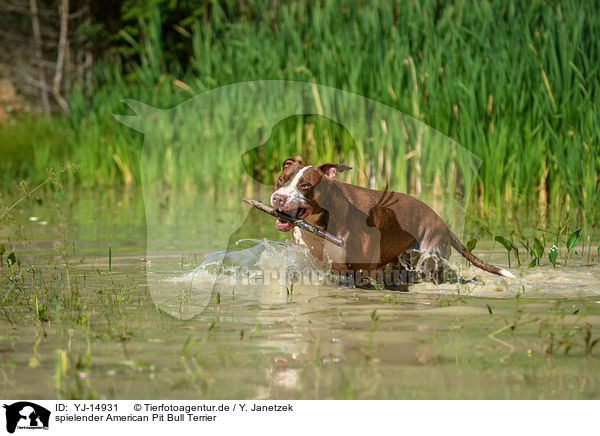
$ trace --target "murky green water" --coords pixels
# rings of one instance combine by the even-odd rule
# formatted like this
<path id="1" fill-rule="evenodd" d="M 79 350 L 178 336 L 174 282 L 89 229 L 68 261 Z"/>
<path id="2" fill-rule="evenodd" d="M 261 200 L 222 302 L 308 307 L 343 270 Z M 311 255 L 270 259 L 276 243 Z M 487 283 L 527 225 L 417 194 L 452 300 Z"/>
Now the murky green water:
<path id="1" fill-rule="evenodd" d="M 219 222 L 230 219 L 226 207 L 222 215 L 207 215 L 197 224 L 186 218 L 186 206 L 175 216 L 165 216 L 162 230 L 152 243 L 159 248 L 148 255 L 144 211 L 139 195 L 86 195 L 57 210 L 48 203 L 23 209 L 16 219 L 28 232 L 29 243 L 16 242 L 22 272 L 1 270 L 5 276 L 0 324 L 0 390 L 4 398 L 303 398 L 600 398 L 600 348 L 592 345 L 600 335 L 600 264 L 572 254 L 568 267 L 554 269 L 547 264 L 533 269 L 511 267 L 518 279 L 508 281 L 468 268 L 455 252 L 451 260 L 465 278 L 481 278 L 465 284 L 442 285 L 418 284 L 408 293 L 356 289 L 329 284 L 308 285 L 253 281 L 227 282 L 222 278 L 190 276 L 206 256 L 222 248 Z M 310 260 L 295 248 L 269 244 L 280 251 L 240 252 L 229 267 L 248 271 L 257 265 L 262 272 L 295 265 L 311 270 Z M 260 239 L 281 237 L 268 217 L 250 217 L 231 240 L 252 236 Z M 475 253 L 507 268 L 505 253 L 488 245 Z M 6 228 L 0 240 L 12 242 Z M 246 242 L 237 249 L 254 245 Z"/>

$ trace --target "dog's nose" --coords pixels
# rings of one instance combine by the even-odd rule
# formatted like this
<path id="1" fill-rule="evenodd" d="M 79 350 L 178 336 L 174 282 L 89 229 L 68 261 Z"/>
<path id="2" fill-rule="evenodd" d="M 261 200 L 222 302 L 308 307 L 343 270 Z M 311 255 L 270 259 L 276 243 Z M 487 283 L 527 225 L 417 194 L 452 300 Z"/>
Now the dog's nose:
<path id="1" fill-rule="evenodd" d="M 279 207 L 284 205 L 288 197 L 282 194 L 274 193 L 271 198 L 271 202 L 273 207 Z"/>

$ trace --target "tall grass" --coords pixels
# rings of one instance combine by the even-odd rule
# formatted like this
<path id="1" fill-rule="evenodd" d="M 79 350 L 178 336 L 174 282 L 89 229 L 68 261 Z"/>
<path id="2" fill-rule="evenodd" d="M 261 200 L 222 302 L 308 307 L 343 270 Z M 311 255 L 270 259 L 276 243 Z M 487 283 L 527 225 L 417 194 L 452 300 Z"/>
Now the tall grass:
<path id="1" fill-rule="evenodd" d="M 83 91 L 75 91 L 70 101 L 72 113 L 68 120 L 59 119 L 54 134 L 39 133 L 29 156 L 14 156 L 1 164 L 6 174 L 34 177 L 67 158 L 81 166 L 76 181 L 83 186 L 139 183 L 142 136 L 117 123 L 110 114 L 126 112 L 119 100 L 126 97 L 167 109 L 209 89 L 248 80 L 279 79 L 313 82 L 357 93 L 399 109 L 446 134 L 482 159 L 472 202 L 481 212 L 516 221 L 524 211 L 535 210 L 548 219 L 562 220 L 566 217 L 595 228 L 600 217 L 599 91 L 600 82 L 600 9 L 593 2 L 557 1 L 514 1 L 392 2 L 375 0 L 338 2 L 275 2 L 266 8 L 263 1 L 210 3 L 210 16 L 188 30 L 193 55 L 185 65 L 168 59 L 169 47 L 165 47 L 159 6 L 141 23 L 144 40 L 129 39 L 140 60 L 134 65 L 122 65 L 118 56 L 96 63 L 90 101 Z M 404 156 L 379 159 L 382 149 L 387 155 L 390 145 L 376 139 L 365 155 L 371 162 L 366 170 L 373 174 L 407 172 Z M 207 151 L 216 169 L 209 172 L 212 183 L 241 179 L 240 166 L 227 165 L 234 149 L 224 153 L 222 143 Z M 305 120 L 299 119 L 289 130 L 291 140 L 281 143 L 277 157 L 294 154 L 306 140 Z M 26 121 L 0 128 L 1 151 L 12 147 L 8 139 L 47 125 L 45 120 L 29 128 Z M 245 167 L 275 168 L 272 156 L 247 156 Z M 184 165 L 176 170 L 179 179 L 195 180 L 195 168 Z M 397 189 L 412 189 L 398 182 Z"/>

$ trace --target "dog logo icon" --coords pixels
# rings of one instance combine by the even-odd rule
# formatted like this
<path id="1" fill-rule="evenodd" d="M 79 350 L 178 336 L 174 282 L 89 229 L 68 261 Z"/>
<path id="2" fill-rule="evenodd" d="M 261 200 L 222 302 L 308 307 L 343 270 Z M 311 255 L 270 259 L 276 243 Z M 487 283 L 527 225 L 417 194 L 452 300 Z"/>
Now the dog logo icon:
<path id="1" fill-rule="evenodd" d="M 31 402 L 22 401 L 7 405 L 2 405 L 6 410 L 6 428 L 9 433 L 14 433 L 17 428 L 22 429 L 48 429 L 50 416 L 51 412 L 43 407 Z"/>

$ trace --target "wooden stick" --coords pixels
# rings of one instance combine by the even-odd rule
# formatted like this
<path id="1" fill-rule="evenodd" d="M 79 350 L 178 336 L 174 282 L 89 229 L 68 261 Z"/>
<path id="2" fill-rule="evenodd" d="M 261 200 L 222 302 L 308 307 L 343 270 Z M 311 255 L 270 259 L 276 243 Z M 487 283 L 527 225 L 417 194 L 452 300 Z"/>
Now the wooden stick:
<path id="1" fill-rule="evenodd" d="M 328 241 L 340 247 L 344 247 L 344 241 L 340 238 L 336 237 L 325 231 L 318 228 L 304 220 L 303 219 L 295 218 L 283 212 L 276 210 L 276 209 L 266 205 L 260 201 L 243 198 L 243 201 L 266 213 L 283 221 L 288 222 L 301 229 L 311 233 Z"/>

